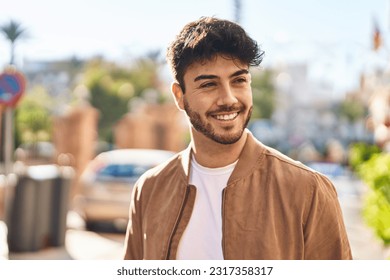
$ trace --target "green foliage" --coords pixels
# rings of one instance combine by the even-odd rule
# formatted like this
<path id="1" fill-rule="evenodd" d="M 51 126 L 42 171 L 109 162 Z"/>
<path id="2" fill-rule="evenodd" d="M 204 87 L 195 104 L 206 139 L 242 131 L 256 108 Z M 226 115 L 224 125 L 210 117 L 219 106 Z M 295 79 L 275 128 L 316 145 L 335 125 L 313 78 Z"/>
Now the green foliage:
<path id="1" fill-rule="evenodd" d="M 51 120 L 49 108 L 52 107 L 52 98 L 47 93 L 45 89 L 41 87 L 35 87 L 22 98 L 16 109 L 15 120 L 16 118 L 16 134 L 18 138 L 16 142 L 21 143 L 43 141 L 48 141 L 51 137 L 51 126 L 52 120 Z"/>
<path id="2" fill-rule="evenodd" d="M 390 203 L 390 154 L 375 154 L 367 161 L 363 163 L 359 166 L 357 170 L 359 175 L 368 186 L 373 190 L 381 192 L 385 199 Z"/>
<path id="3" fill-rule="evenodd" d="M 134 97 L 142 97 L 142 93 L 147 89 L 151 88 L 158 89 L 158 66 L 156 61 L 151 58 L 141 58 L 132 67 L 126 68 L 113 63 L 107 62 L 100 59 L 94 60 L 87 64 L 84 74 L 84 83 L 90 91 L 90 99 L 91 105 L 100 111 L 100 118 L 98 128 L 100 139 L 108 142 L 112 141 L 112 128 L 116 122 L 128 112 L 128 105 L 130 100 Z M 164 100 L 158 97 L 158 100 Z"/>
<path id="4" fill-rule="evenodd" d="M 26 31 L 19 22 L 12 20 L 7 24 L 3 24 L 0 28 L 0 33 L 2 33 L 7 40 L 9 40 L 11 46 L 10 59 L 10 64 L 14 64 L 14 53 L 16 42 L 22 38 L 26 36 Z"/>
<path id="5" fill-rule="evenodd" d="M 261 71 L 252 73 L 252 83 L 251 83 L 253 91 L 253 109 L 252 116 L 254 119 L 258 118 L 267 119 L 271 118 L 275 108 L 275 90 L 272 79 L 273 75 L 272 71 L 268 70 L 263 70 Z"/>
<path id="6" fill-rule="evenodd" d="M 18 39 L 23 36 L 24 32 L 25 34 L 25 29 L 23 28 L 22 27 L 20 23 L 13 20 L 12 20 L 7 24 L 3 24 L 5 25 L 0 26 L 0 30 L 8 40 L 12 43 L 13 43 Z"/>
<path id="7" fill-rule="evenodd" d="M 130 97 L 122 96 L 118 93 L 117 85 L 118 81 L 113 80 L 110 76 L 106 75 L 88 85 L 91 93 L 91 105 L 98 109 L 101 114 L 99 125 L 99 133 L 102 138 L 106 140 L 110 138 L 111 130 L 111 126 L 123 116 L 127 111 L 127 104 Z"/>
<path id="8" fill-rule="evenodd" d="M 373 191 L 368 194 L 365 200 L 365 206 L 363 210 L 363 216 L 367 224 L 374 229 L 377 236 L 383 241 L 385 245 L 390 245 L 390 206 L 389 201 L 385 199 L 382 193 L 378 191 Z"/>
<path id="9" fill-rule="evenodd" d="M 374 155 L 380 153 L 380 149 L 378 146 L 374 145 L 370 145 L 366 143 L 360 142 L 362 143 L 355 143 L 350 147 L 349 154 L 349 163 L 351 167 L 353 170 L 357 170 L 358 166 L 367 161 Z"/>
<path id="10" fill-rule="evenodd" d="M 371 190 L 366 199 L 364 204 L 363 213 L 366 223 L 375 230 L 376 235 L 383 240 L 384 244 L 390 244 L 390 154 L 377 153 L 371 156 L 369 160 L 359 165 L 357 168 L 358 173 L 365 183 L 369 186 Z"/>

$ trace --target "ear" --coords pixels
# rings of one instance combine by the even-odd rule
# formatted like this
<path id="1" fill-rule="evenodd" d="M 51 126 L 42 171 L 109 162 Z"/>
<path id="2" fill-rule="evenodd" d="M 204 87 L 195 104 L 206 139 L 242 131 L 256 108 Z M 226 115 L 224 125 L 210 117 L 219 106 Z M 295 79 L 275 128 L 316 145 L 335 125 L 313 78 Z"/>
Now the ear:
<path id="1" fill-rule="evenodd" d="M 173 82 L 171 86 L 171 90 L 175 99 L 176 104 L 180 110 L 184 110 L 184 94 L 181 87 L 178 82 Z"/>

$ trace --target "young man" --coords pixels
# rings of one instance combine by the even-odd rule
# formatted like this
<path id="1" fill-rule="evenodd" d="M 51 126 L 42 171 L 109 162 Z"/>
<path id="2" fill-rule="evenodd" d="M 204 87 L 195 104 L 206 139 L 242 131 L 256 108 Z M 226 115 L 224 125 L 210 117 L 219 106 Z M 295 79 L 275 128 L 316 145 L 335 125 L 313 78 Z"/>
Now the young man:
<path id="1" fill-rule="evenodd" d="M 145 173 L 136 184 L 131 200 L 130 217 L 126 238 L 125 259 L 351 259 L 351 253 L 335 189 L 328 179 L 257 141 L 246 128 L 252 109 L 252 99 L 250 66 L 257 66 L 262 62 L 263 53 L 241 27 L 229 21 L 205 17 L 186 25 L 168 49 L 167 57 L 175 79 L 172 89 L 178 107 L 186 112 L 191 124 L 191 142 L 188 148 L 180 153 L 168 162 Z"/>

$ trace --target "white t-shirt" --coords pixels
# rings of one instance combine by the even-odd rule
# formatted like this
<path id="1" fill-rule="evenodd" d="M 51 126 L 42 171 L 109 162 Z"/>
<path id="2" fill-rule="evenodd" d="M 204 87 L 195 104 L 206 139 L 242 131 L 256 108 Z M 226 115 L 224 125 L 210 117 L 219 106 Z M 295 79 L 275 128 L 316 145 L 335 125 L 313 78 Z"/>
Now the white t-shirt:
<path id="1" fill-rule="evenodd" d="M 207 168 L 198 164 L 193 157 L 191 163 L 190 184 L 195 186 L 197 189 L 194 206 L 188 226 L 187 226 L 179 243 L 177 254 L 177 259 L 185 260 L 194 259 L 202 260 L 223 259 L 222 244 L 222 192 L 225 187 L 230 176 L 237 162 L 221 168 Z"/>

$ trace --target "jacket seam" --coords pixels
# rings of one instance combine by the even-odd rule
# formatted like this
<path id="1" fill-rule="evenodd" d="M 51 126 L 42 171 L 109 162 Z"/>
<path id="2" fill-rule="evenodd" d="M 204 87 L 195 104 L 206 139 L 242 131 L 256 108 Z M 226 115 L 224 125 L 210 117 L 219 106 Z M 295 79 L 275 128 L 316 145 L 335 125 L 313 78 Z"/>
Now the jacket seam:
<path id="1" fill-rule="evenodd" d="M 289 160 L 283 158 L 279 156 L 269 152 L 265 152 L 266 156 L 269 156 L 281 161 L 285 163 L 298 168 L 312 174 L 317 172 L 313 170 L 312 170 L 306 166 L 304 166 L 297 163 L 302 163 L 298 161 L 299 162 L 293 162 Z"/>

